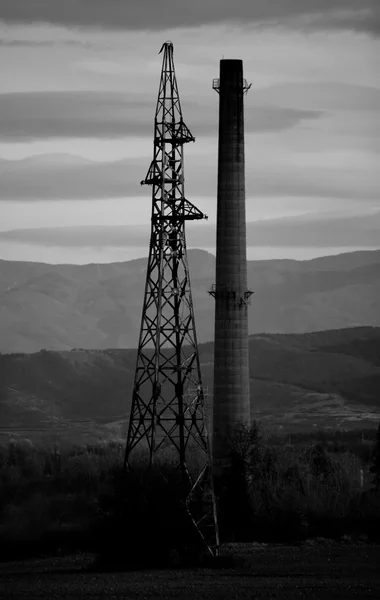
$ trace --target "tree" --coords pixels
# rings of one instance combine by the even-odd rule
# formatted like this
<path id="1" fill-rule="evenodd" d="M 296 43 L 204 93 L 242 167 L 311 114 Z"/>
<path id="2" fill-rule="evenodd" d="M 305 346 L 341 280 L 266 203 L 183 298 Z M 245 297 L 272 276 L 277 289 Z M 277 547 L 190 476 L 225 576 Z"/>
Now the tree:
<path id="1" fill-rule="evenodd" d="M 379 492 L 380 490 L 380 423 L 379 423 L 376 435 L 376 441 L 372 459 L 372 464 L 370 468 L 370 473 L 373 474 L 373 478 L 371 482 L 375 487 L 376 491 Z"/>

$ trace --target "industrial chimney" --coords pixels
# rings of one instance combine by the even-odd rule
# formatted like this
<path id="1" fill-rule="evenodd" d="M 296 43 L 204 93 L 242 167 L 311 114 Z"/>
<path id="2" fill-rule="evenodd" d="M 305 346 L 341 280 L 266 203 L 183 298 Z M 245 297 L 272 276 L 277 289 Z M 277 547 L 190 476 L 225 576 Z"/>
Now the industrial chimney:
<path id="1" fill-rule="evenodd" d="M 249 356 L 248 337 L 248 303 L 252 293 L 247 288 L 245 189 L 244 114 L 243 97 L 250 87 L 243 78 L 243 64 L 241 60 L 224 60 L 220 60 L 220 78 L 213 81 L 213 88 L 219 92 L 219 136 L 218 159 L 217 223 L 216 268 L 216 281 L 210 293 L 215 299 L 214 382 L 213 422 L 212 437 L 214 463 L 222 462 L 229 457 L 229 437 L 231 430 L 239 423 L 250 424 Z"/>

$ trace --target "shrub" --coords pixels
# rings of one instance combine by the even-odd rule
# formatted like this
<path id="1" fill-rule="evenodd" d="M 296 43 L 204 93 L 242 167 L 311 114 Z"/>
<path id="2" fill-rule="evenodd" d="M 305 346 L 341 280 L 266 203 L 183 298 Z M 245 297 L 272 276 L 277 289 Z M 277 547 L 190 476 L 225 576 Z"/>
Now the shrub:
<path id="1" fill-rule="evenodd" d="M 371 483 L 374 485 L 376 492 L 380 492 L 380 423 L 379 423 L 376 436 L 376 443 L 373 454 L 372 459 L 372 464 L 370 468 L 370 472 L 373 477 Z"/>
<path id="2" fill-rule="evenodd" d="M 82 447 L 35 446 L 28 443 L 12 442 L 0 448 L 0 537 L 8 541 L 6 559 L 10 557 L 9 544 L 13 539 L 15 555 L 30 542 L 29 552 L 41 551 L 48 538 L 50 550 L 58 549 L 64 542 L 68 550 L 80 547 L 100 552 L 106 547 L 108 555 L 118 536 L 125 547 L 125 558 L 130 562 L 135 559 L 145 560 L 149 549 L 151 563 L 159 555 L 165 563 L 174 547 L 184 556 L 195 546 L 198 539 L 181 502 L 183 495 L 180 474 L 176 466 L 176 456 L 168 449 L 163 463 L 150 470 L 145 466 L 143 454 L 137 460 L 134 478 L 123 473 L 124 444 L 114 442 Z M 219 523 L 222 541 L 290 541 L 316 535 L 334 536 L 352 532 L 372 534 L 380 524 L 380 508 L 377 496 L 360 487 L 360 459 L 348 450 L 335 452 L 322 441 L 311 444 L 289 444 L 287 439 L 281 442 L 270 440 L 256 423 L 249 431 L 240 426 L 231 433 L 231 466 L 215 483 L 218 505 Z M 189 471 L 198 466 L 200 457 L 193 451 Z M 373 467 L 378 470 L 379 456 L 377 449 L 373 455 Z M 378 482 L 378 471 L 372 470 L 373 486 Z"/>

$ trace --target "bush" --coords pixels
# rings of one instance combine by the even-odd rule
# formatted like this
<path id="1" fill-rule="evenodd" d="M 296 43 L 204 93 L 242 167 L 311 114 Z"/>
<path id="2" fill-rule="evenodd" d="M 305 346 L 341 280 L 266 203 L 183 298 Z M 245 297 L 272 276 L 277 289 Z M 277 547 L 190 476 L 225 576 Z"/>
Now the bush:
<path id="1" fill-rule="evenodd" d="M 35 446 L 30 443 L 12 442 L 0 448 L 0 539 L 4 541 L 4 558 L 30 553 L 82 550 L 90 550 L 101 553 L 105 547 L 110 559 L 115 560 L 110 551 L 115 545 L 125 547 L 124 560 L 128 563 L 157 564 L 157 557 L 165 564 L 173 560 L 173 548 L 181 555 L 176 562 L 191 560 L 192 552 L 200 552 L 199 540 L 181 503 L 183 495 L 179 473 L 168 450 L 165 463 L 149 471 L 141 460 L 133 476 L 123 474 L 124 444 L 115 442 L 81 447 Z M 230 467 L 215 483 L 218 505 L 218 517 L 222 541 L 292 541 L 315 535 L 331 537 L 354 533 L 372 536 L 380 534 L 380 507 L 377 495 L 361 486 L 360 475 L 361 461 L 348 449 L 338 452 L 330 451 L 323 441 L 311 444 L 289 444 L 287 440 L 272 442 L 255 423 L 252 429 L 237 428 L 231 435 L 232 450 Z M 373 453 L 373 465 L 377 466 L 378 454 Z M 194 464 L 200 459 L 194 454 Z"/>
<path id="2" fill-rule="evenodd" d="M 244 533 L 239 533 L 239 539 L 274 541 L 302 539 L 309 535 L 317 535 L 323 526 L 326 535 L 335 536 L 352 529 L 356 531 L 363 529 L 363 533 L 370 534 L 374 531 L 369 524 L 369 518 L 380 520 L 380 506 L 363 508 L 360 474 L 360 464 L 355 456 L 348 451 L 340 454 L 327 452 L 324 445 L 319 443 L 308 446 L 293 446 L 286 443 L 272 445 L 257 434 L 257 425 L 254 424 L 254 441 L 250 445 L 249 458 L 244 443 L 245 484 L 249 499 L 249 511 L 245 518 L 246 529 Z M 252 441 L 252 431 L 246 431 L 246 438 Z M 231 453 L 231 460 L 236 460 Z"/>
<path id="3" fill-rule="evenodd" d="M 372 460 L 372 464 L 370 468 L 370 472 L 373 477 L 371 482 L 378 494 L 380 491 L 380 423 L 379 423 L 376 436 L 376 443 L 373 454 Z"/>

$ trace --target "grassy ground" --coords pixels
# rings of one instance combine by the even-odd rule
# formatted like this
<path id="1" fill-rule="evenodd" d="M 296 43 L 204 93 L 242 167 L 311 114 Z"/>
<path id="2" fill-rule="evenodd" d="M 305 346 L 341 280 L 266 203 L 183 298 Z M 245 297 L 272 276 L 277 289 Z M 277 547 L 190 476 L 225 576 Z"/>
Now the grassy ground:
<path id="1" fill-rule="evenodd" d="M 263 600 L 278 598 L 282 600 L 311 599 L 357 599 L 378 598 L 380 594 L 380 575 L 378 567 L 380 556 L 380 546 L 364 544 L 353 544 L 348 540 L 338 543 L 320 539 L 298 545 L 233 544 L 226 548 L 226 552 L 231 551 L 241 559 L 239 566 L 229 569 L 215 569 L 205 568 L 107 572 L 95 571 L 92 567 L 94 557 L 90 555 L 80 555 L 63 558 L 53 558 L 0 564 L 0 597 L 5 599 L 18 598 L 59 598 L 126 599 L 137 600 L 178 598 L 182 600 L 232 600 L 236 599 Z"/>

